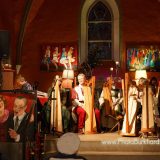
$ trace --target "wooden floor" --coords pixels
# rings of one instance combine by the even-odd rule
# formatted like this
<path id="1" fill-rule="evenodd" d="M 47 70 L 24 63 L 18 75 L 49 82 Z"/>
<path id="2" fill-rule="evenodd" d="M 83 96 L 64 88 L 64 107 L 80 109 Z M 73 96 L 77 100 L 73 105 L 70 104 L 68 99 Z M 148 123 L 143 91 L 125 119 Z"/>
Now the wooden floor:
<path id="1" fill-rule="evenodd" d="M 118 159 L 126 159 L 133 160 L 138 158 L 139 159 L 146 157 L 145 159 L 159 160 L 160 156 L 160 140 L 155 137 L 144 138 L 134 137 L 123 137 L 114 132 L 114 133 L 94 134 L 82 135 L 78 135 L 81 141 L 78 153 L 80 155 L 82 155 L 88 159 L 99 159 L 97 160 L 104 159 L 113 159 L 111 160 Z M 56 144 L 57 138 L 52 135 L 46 135 L 44 143 L 44 152 L 45 154 L 50 153 L 52 153 L 56 152 Z"/>

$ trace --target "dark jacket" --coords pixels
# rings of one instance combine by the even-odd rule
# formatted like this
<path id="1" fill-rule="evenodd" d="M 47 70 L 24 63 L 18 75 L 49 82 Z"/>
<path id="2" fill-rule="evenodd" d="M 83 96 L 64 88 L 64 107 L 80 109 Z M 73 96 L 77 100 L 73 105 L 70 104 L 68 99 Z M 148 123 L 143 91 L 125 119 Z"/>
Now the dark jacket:
<path id="1" fill-rule="evenodd" d="M 25 142 L 26 140 L 33 141 L 34 141 L 35 135 L 35 131 L 34 122 L 29 122 L 28 117 L 29 119 L 29 115 L 27 112 L 26 114 L 22 120 L 17 130 L 17 134 L 21 135 L 20 136 L 20 141 L 18 142 Z M 14 119 L 13 121 L 14 114 L 12 113 L 9 117 L 7 126 L 8 128 L 9 131 L 9 128 L 14 129 Z M 14 142 L 14 139 L 11 139 L 9 135 L 9 132 L 7 137 L 8 139 L 8 141 L 13 142 Z"/>

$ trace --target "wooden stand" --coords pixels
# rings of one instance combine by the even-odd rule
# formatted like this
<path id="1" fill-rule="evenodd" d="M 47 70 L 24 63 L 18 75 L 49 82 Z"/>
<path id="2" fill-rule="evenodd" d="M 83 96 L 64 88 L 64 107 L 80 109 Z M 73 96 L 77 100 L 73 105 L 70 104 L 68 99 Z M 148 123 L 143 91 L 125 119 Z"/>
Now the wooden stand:
<path id="1" fill-rule="evenodd" d="M 2 77 L 3 81 L 2 84 L 2 88 L 0 89 L 5 90 L 13 90 L 14 75 L 14 73 L 15 71 L 11 69 L 5 69 L 3 70 L 2 71 Z"/>

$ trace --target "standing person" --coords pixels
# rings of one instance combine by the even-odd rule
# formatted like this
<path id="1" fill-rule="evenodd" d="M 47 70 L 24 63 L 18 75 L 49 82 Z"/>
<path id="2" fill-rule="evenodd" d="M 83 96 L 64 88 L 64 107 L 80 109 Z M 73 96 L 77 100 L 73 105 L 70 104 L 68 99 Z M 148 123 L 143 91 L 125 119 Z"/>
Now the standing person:
<path id="1" fill-rule="evenodd" d="M 78 122 L 78 133 L 81 134 L 95 132 L 97 131 L 96 124 L 96 119 L 94 118 L 97 118 L 97 125 L 100 125 L 100 113 L 98 109 L 93 110 L 92 101 L 92 96 L 94 96 L 95 95 L 91 95 L 91 88 L 85 85 L 85 83 L 86 79 L 84 74 L 82 73 L 81 72 L 78 76 L 78 79 L 79 85 L 74 88 L 72 92 L 72 97 L 74 106 L 76 106 L 73 109 L 73 114 L 74 112 L 77 116 Z"/>
<path id="2" fill-rule="evenodd" d="M 141 77 L 138 82 L 138 87 L 137 85 L 138 89 L 138 93 L 137 106 L 137 131 L 138 133 L 141 129 L 141 125 L 142 113 L 142 107 L 144 92 L 143 94 L 144 90 L 145 85 L 146 87 L 147 80 L 148 79 L 146 79 L 142 77 Z"/>
<path id="3" fill-rule="evenodd" d="M 122 129 L 122 135 L 132 136 L 136 136 L 136 126 L 137 106 L 138 90 L 136 84 L 136 82 L 135 81 L 131 81 L 130 84 L 128 92 L 128 134 L 127 132 L 127 128 L 126 130 L 127 124 L 126 114 L 125 113 Z"/>
<path id="4" fill-rule="evenodd" d="M 30 83 L 27 82 L 23 76 L 19 75 L 16 79 L 16 84 L 18 89 L 25 90 L 33 90 L 33 89 Z"/>
<path id="5" fill-rule="evenodd" d="M 27 140 L 31 141 L 34 140 L 34 119 L 33 115 L 31 116 L 26 112 L 27 106 L 27 99 L 24 97 L 18 97 L 14 99 L 13 113 L 9 116 L 8 121 L 8 140 L 12 142 L 25 142 Z"/>
<path id="6" fill-rule="evenodd" d="M 0 142 L 5 142 L 7 139 L 7 121 L 9 116 L 9 112 L 6 108 L 6 99 L 2 96 L 0 94 Z"/>
<path id="7" fill-rule="evenodd" d="M 154 113 L 153 109 L 155 106 L 154 102 L 154 98 L 157 98 L 153 95 L 157 92 L 154 91 L 155 88 L 153 87 L 155 86 L 149 85 L 147 82 L 143 89 L 142 106 L 142 115 L 141 122 L 142 120 L 141 127 L 141 132 L 144 137 L 147 137 L 148 135 L 148 133 L 153 133 L 155 131 L 154 124 Z"/>

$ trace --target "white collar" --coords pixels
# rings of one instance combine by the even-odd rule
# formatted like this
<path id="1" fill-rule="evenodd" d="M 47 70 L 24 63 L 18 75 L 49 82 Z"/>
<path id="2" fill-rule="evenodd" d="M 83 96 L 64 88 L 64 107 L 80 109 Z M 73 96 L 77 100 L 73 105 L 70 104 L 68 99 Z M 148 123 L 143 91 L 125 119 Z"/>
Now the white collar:
<path id="1" fill-rule="evenodd" d="M 18 120 L 21 121 L 22 121 L 23 117 L 24 118 L 26 114 L 25 111 L 22 115 L 18 116 Z M 15 120 L 17 116 L 16 115 L 12 118 Z"/>

